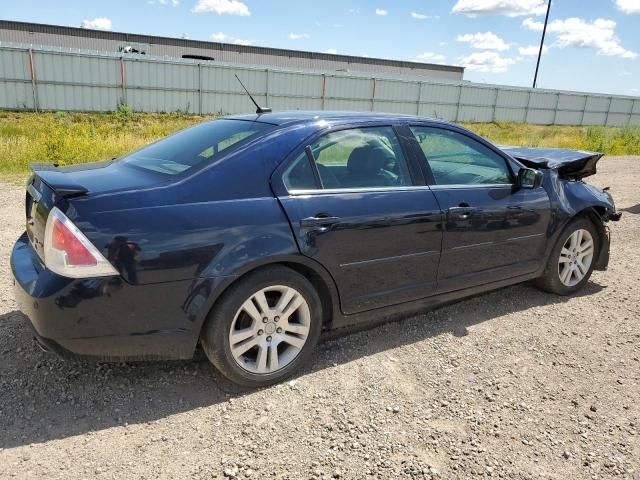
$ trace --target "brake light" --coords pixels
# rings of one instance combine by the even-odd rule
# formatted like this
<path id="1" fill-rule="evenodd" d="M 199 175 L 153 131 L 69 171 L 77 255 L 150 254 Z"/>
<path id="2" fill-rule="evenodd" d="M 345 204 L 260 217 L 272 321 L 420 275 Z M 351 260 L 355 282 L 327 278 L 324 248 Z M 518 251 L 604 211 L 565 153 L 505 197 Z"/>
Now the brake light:
<path id="1" fill-rule="evenodd" d="M 60 275 L 73 278 L 85 278 L 98 276 L 117 275 L 118 273 L 115 269 L 82 233 L 59 209 L 54 207 L 48 217 L 45 231 L 44 254 L 45 265 L 52 271 Z"/>

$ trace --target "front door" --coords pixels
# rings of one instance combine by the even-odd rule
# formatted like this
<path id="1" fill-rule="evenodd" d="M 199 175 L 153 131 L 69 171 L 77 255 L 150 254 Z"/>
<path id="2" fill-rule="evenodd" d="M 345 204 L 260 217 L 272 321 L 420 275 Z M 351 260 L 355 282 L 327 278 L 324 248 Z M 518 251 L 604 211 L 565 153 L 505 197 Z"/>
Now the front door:
<path id="1" fill-rule="evenodd" d="M 440 292 L 455 290 L 531 273 L 540 267 L 543 260 L 546 241 L 546 232 L 550 219 L 550 201 L 544 188 L 530 189 L 520 189 L 515 186 L 515 174 L 508 159 L 470 136 L 446 128 L 414 126 L 412 130 L 425 156 L 432 178 L 432 189 L 445 216 L 443 247 L 438 279 Z"/>
<path id="2" fill-rule="evenodd" d="M 427 297 L 435 291 L 442 238 L 441 224 L 442 216 L 434 195 L 428 187 L 417 185 L 393 128 L 386 126 L 338 130 L 325 134 L 306 148 L 287 168 L 283 175 L 283 182 L 289 194 L 278 197 L 289 218 L 302 253 L 318 261 L 331 273 L 338 288 L 343 312 L 348 314 Z"/>

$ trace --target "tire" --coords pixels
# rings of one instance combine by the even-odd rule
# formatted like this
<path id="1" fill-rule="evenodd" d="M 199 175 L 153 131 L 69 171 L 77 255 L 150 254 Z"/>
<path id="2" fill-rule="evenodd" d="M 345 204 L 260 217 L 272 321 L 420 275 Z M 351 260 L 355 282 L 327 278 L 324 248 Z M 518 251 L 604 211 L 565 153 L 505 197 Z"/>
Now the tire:
<path id="1" fill-rule="evenodd" d="M 535 285 L 543 290 L 560 295 L 571 295 L 583 288 L 590 278 L 598 257 L 600 246 L 600 240 L 594 224 L 589 220 L 583 217 L 579 217 L 572 220 L 560 235 L 548 258 L 546 267 L 541 277 L 535 280 Z M 566 269 L 573 269 L 573 273 Z"/>
<path id="2" fill-rule="evenodd" d="M 270 385 L 282 381 L 308 362 L 320 336 L 322 324 L 321 300 L 313 285 L 301 274 L 282 266 L 272 266 L 263 268 L 249 274 L 230 287 L 217 302 L 208 317 L 202 332 L 201 341 L 205 353 L 210 361 L 223 375 L 236 384 L 254 388 Z"/>

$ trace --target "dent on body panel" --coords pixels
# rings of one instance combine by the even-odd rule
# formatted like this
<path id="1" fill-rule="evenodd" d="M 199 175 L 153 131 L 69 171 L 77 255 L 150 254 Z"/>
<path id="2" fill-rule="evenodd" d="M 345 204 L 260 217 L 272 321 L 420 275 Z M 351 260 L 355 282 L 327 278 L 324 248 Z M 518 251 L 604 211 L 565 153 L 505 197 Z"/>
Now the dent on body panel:
<path id="1" fill-rule="evenodd" d="M 234 269 L 256 257 L 297 252 L 290 228 L 275 198 L 270 198 L 218 201 L 194 204 L 173 205 L 94 214 L 92 218 L 93 228 L 84 227 L 93 233 L 92 241 L 114 265 L 129 283 L 143 284 L 221 276 L 233 274 Z"/>

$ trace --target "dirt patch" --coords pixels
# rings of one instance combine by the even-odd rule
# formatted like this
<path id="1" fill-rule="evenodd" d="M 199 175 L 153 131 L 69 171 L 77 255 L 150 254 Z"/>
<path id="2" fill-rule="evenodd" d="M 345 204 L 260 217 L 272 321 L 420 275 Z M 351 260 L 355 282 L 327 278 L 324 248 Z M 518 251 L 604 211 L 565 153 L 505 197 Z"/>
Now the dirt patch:
<path id="1" fill-rule="evenodd" d="M 577 297 L 563 298 L 543 293 L 525 284 L 476 297 L 436 311 L 323 343 L 310 367 L 292 381 L 259 391 L 243 392 L 223 380 L 205 360 L 131 364 L 86 364 L 60 360 L 38 350 L 13 298 L 8 259 L 13 242 L 24 228 L 23 187 L 4 184 L 0 190 L 0 397 L 0 478 L 359 478 L 473 478 L 487 476 L 506 478 L 637 478 L 640 467 L 640 357 L 640 157 L 605 157 L 592 183 L 610 187 L 624 218 L 613 226 L 612 260 L 608 272 L 596 272 L 586 289 Z"/>

